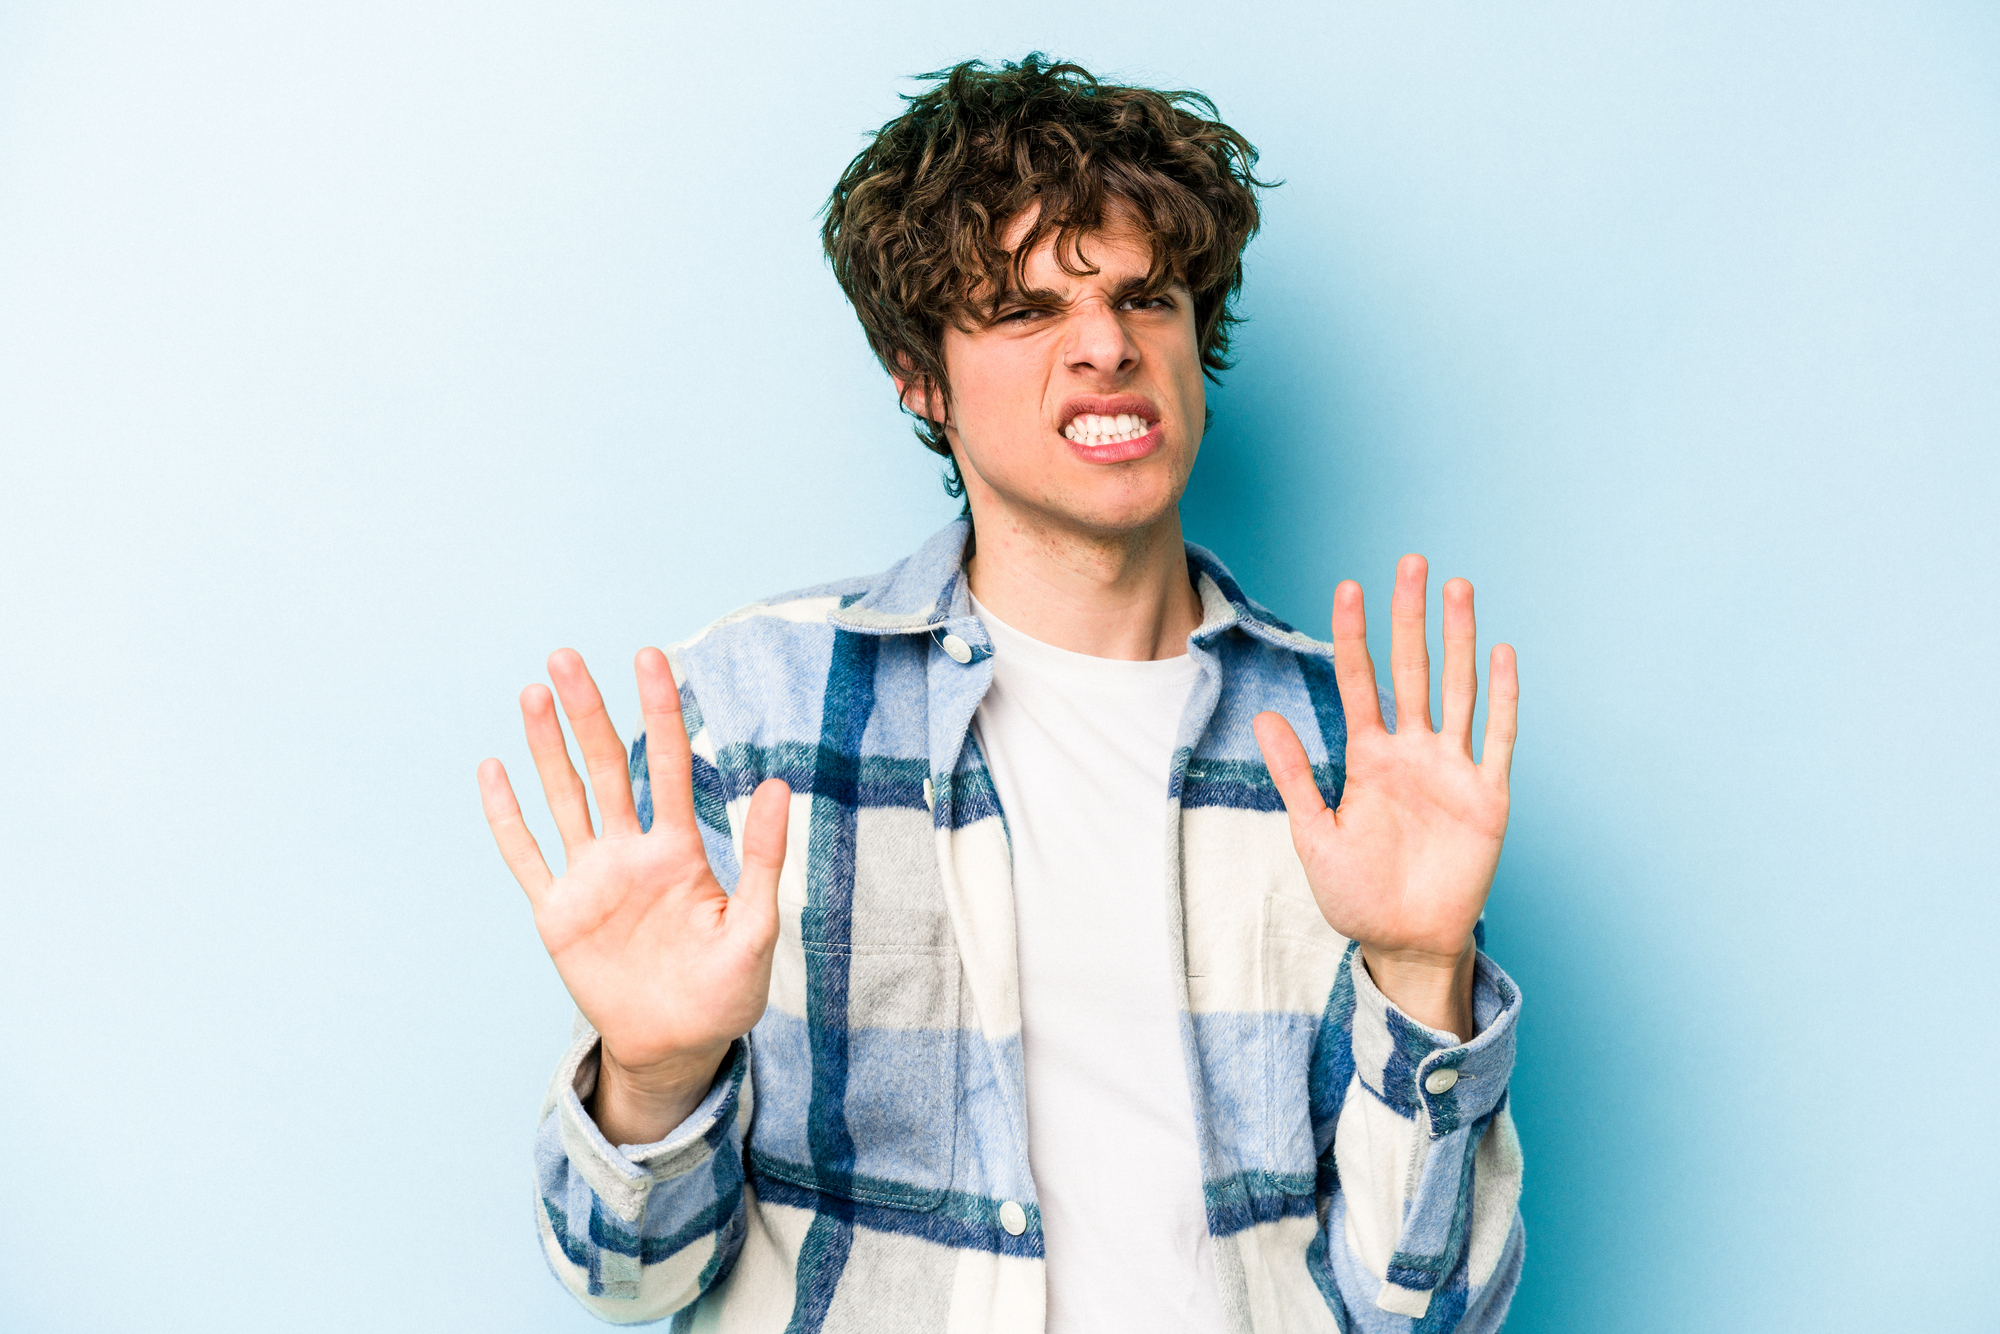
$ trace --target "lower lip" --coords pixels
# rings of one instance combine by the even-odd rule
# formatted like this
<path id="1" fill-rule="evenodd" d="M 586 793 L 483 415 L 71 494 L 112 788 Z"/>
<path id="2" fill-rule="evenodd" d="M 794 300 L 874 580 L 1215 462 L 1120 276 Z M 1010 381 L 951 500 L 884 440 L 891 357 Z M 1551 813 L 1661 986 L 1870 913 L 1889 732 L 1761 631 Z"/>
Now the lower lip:
<path id="1" fill-rule="evenodd" d="M 1142 436 L 1127 440 L 1096 446 L 1085 446 L 1063 437 L 1075 456 L 1085 462 L 1095 464 L 1111 464 L 1127 462 L 1145 457 L 1156 451 L 1164 442 L 1163 426 L 1156 424 Z"/>

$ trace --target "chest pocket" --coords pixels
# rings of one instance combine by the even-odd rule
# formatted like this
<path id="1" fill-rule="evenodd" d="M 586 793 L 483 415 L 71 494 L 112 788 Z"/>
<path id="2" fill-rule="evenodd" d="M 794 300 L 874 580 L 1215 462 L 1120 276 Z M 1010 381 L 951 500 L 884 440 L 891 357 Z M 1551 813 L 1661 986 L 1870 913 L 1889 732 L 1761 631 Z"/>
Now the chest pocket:
<path id="1" fill-rule="evenodd" d="M 934 1209 L 945 1199 L 953 1176 L 960 1083 L 960 958 L 947 921 L 919 909 L 870 914 L 864 923 L 871 939 L 808 939 L 801 933 L 802 905 L 780 894 L 780 936 L 774 960 L 771 1006 L 752 1034 L 755 1101 L 749 1136 L 751 1167 L 765 1176 L 849 1200 L 915 1210 Z"/>

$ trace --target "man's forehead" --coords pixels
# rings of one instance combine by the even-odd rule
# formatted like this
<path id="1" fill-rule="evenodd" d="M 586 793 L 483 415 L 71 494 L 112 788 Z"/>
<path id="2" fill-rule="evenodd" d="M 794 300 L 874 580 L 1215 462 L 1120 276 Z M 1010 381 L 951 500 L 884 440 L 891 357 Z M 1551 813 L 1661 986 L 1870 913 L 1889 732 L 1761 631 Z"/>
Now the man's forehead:
<path id="1" fill-rule="evenodd" d="M 1019 260 L 1018 267 L 1010 267 L 1010 278 L 1032 290 L 1063 292 L 1085 283 L 1122 284 L 1147 277 L 1154 263 L 1154 240 L 1126 207 L 1115 202 L 1106 208 L 1102 226 L 1063 235 L 1059 228 L 1044 233 L 1024 257 L 1019 252 L 1037 220 L 1037 211 L 1027 210 L 1010 221 L 1002 232 L 1002 244 Z M 1074 269 L 1098 269 L 1096 274 L 1075 274 Z"/>

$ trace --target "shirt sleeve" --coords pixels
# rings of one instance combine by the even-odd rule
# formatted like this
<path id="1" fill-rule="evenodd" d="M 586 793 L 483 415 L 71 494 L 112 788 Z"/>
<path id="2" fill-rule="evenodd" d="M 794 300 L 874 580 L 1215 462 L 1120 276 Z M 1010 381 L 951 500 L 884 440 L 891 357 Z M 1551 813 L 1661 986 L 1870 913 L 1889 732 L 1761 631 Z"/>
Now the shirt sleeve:
<path id="1" fill-rule="evenodd" d="M 692 1303 L 727 1271 L 741 1245 L 744 1227 L 743 1137 L 751 1105 L 748 1046 L 740 1039 L 732 1046 L 707 1097 L 681 1125 L 653 1144 L 612 1146 L 584 1109 L 598 1077 L 598 1036 L 584 1024 L 581 1033 L 565 1055 L 545 1101 L 535 1147 L 538 1229 L 551 1270 L 594 1313 L 617 1324 L 656 1320 Z"/>
<path id="2" fill-rule="evenodd" d="M 1325 1297 L 1346 1316 L 1345 1328 L 1370 1334 L 1487 1334 L 1500 1328 L 1520 1274 L 1525 1238 L 1518 1208 L 1523 1159 L 1507 1105 L 1521 995 L 1511 979 L 1482 952 L 1475 955 L 1474 1038 L 1465 1043 L 1403 1015 L 1375 986 L 1355 945 L 1348 946 L 1317 1038 L 1312 1076 L 1313 1112 L 1324 1220 L 1313 1258 Z"/>
<path id="3" fill-rule="evenodd" d="M 753 1111 L 752 1055 L 747 1039 L 732 1042 L 709 1093 L 682 1124 L 654 1144 L 614 1146 L 607 1141 L 586 1110 L 601 1068 L 598 1036 L 581 1015 L 542 1106 L 534 1150 L 537 1225 L 546 1258 L 556 1276 L 591 1312 L 615 1324 L 657 1320 L 693 1304 L 728 1272 L 740 1250 L 746 1228 L 744 1141 Z M 699 708 L 683 679 L 681 710 L 690 735 L 696 814 L 713 869 L 726 890 L 733 892 L 739 872 L 728 830 L 723 783 Z M 652 804 L 644 735 L 634 741 L 629 767 L 641 827 L 651 828 Z"/>

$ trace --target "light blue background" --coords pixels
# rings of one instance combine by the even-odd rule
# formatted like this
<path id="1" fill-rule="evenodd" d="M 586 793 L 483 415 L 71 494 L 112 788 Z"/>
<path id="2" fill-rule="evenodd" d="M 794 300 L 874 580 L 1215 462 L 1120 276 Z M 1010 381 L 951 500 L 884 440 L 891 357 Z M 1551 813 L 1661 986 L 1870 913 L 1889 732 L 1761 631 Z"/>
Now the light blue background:
<path id="1" fill-rule="evenodd" d="M 630 657 L 762 592 L 887 564 L 952 514 L 817 254 L 814 214 L 838 171 L 918 70 L 1043 47 L 1122 76 L 1208 90 L 1283 179 L 1251 257 L 1247 327 L 1186 507 L 1188 527 L 1280 611 L 1320 632 L 1335 580 L 1356 574 L 1378 598 L 1405 549 L 1478 583 L 1483 629 L 1519 645 L 1527 694 L 1514 827 L 1490 914 L 1492 948 L 1528 993 L 1515 1105 L 1529 1152 L 1530 1257 L 1513 1330 L 1990 1330 L 1996 1239 L 1995 513 L 2000 435 L 2000 14 L 1980 3 L 833 4 L 71 4 L 0 8 L 0 538 L 6 883 L 0 925 L 0 1327 L 25 1331 L 554 1330 L 586 1327 L 532 1245 L 526 1156 L 534 1109 L 569 1022 L 566 1000 L 479 817 L 472 771 L 491 752 L 528 777 L 513 699 L 557 644 L 579 647 L 631 719 Z"/>

